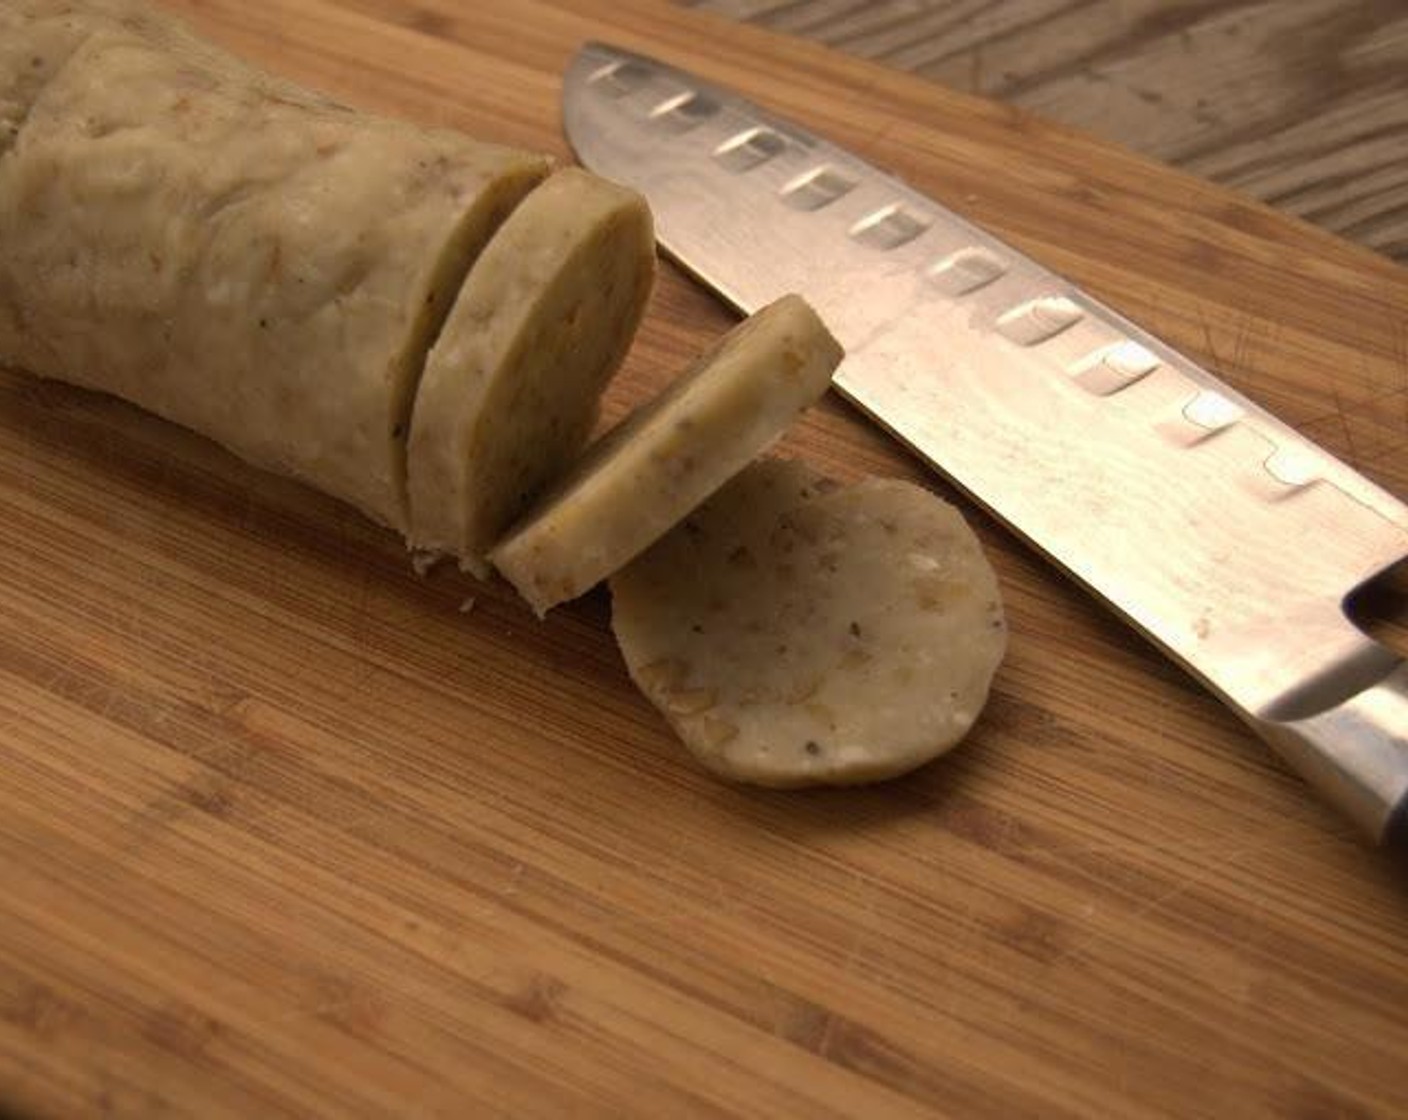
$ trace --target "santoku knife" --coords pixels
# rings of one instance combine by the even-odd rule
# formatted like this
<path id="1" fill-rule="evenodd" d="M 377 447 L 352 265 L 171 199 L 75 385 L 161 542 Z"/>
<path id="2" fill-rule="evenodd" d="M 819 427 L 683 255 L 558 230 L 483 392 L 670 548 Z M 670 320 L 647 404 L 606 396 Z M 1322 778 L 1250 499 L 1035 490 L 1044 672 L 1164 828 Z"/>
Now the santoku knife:
<path id="1" fill-rule="evenodd" d="M 1376 842 L 1408 847 L 1408 664 L 1355 628 L 1342 608 L 1348 593 L 1408 555 L 1408 507 L 1177 352 L 997 239 L 847 152 L 687 73 L 621 50 L 593 43 L 579 52 L 564 81 L 564 117 L 568 138 L 588 168 L 641 190 L 655 211 L 662 247 L 740 311 L 751 312 L 787 292 L 799 292 L 813 303 L 848 350 L 836 388 L 1107 602 L 1207 685 Z"/>

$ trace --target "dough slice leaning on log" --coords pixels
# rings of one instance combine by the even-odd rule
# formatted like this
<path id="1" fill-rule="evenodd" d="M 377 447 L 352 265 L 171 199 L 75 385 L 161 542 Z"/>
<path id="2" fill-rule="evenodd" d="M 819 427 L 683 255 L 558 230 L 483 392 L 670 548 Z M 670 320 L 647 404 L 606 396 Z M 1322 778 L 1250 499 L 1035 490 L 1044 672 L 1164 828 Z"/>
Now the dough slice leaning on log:
<path id="1" fill-rule="evenodd" d="M 777 439 L 798 414 L 824 394 L 843 351 L 808 304 L 798 296 L 785 296 L 741 323 L 701 357 L 673 385 L 602 438 L 519 526 L 489 554 L 492 562 L 541 616 L 554 605 L 581 595 L 635 557 Z"/>
<path id="2" fill-rule="evenodd" d="M 754 464 L 612 580 L 614 630 L 632 677 L 706 768 L 732 780 L 773 787 L 851 784 L 881 780 L 913 769 L 951 748 L 968 732 L 986 701 L 991 681 L 1006 649 L 1006 630 L 997 582 L 976 538 L 957 510 L 922 488 L 896 480 L 870 479 L 839 489 L 799 462 L 767 461 Z"/>
<path id="3" fill-rule="evenodd" d="M 565 169 L 535 190 L 500 228 L 473 267 L 427 363 L 414 408 L 408 463 L 412 546 L 457 555 L 465 566 L 487 576 L 486 552 L 550 482 L 579 454 L 597 420 L 600 394 L 625 355 L 647 304 L 655 267 L 653 222 L 641 196 L 578 169 Z"/>
<path id="4" fill-rule="evenodd" d="M 245 66 L 151 9 L 130 19 L 109 18 L 126 5 L 78 0 L 66 6 L 95 27 L 39 89 L 0 165 L 0 362 L 118 396 L 213 438 L 257 465 L 293 475 L 404 532 L 407 528 L 406 445 L 412 405 L 425 357 L 473 261 L 500 223 L 548 171 L 545 158 L 351 111 Z M 20 31 L 39 27 L 45 4 L 21 0 Z"/>

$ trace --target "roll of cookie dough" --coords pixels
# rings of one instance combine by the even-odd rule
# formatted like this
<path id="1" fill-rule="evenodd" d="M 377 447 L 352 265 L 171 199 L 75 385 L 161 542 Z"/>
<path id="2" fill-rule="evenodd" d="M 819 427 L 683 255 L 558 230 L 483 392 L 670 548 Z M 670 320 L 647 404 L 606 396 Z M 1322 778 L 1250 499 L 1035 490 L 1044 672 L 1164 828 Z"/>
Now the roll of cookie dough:
<path id="1" fill-rule="evenodd" d="M 0 363 L 114 394 L 213 438 L 253 463 L 297 477 L 404 532 L 409 528 L 405 450 L 417 386 L 429 351 L 471 267 L 499 225 L 549 170 L 545 158 L 348 110 L 251 68 L 190 35 L 175 21 L 141 5 L 113 0 L 5 0 L 0 13 Z"/>

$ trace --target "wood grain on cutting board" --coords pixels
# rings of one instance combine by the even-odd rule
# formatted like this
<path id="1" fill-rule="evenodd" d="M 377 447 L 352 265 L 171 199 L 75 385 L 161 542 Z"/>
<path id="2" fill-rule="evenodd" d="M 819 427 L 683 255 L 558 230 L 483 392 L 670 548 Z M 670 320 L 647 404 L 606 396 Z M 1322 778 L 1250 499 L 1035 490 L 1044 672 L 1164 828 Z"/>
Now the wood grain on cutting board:
<path id="1" fill-rule="evenodd" d="M 874 789 L 801 795 L 734 790 L 702 775 L 631 686 L 612 645 L 600 593 L 537 623 L 507 590 L 442 570 L 417 579 L 396 539 L 331 500 L 245 467 L 202 440 L 105 399 L 5 372 L 0 387 L 0 1106 L 24 1115 L 809 1115 L 1391 1116 L 1408 1110 L 1408 896 L 1403 879 L 1362 847 L 1216 703 L 990 522 L 969 509 L 1003 579 L 1014 639 L 990 708 L 967 746 L 912 778 Z M 1408 492 L 1408 272 L 1265 209 L 1048 124 L 805 45 L 652 2 L 402 0 L 182 0 L 171 5 L 231 47 L 357 104 L 566 154 L 557 118 L 558 73 L 585 37 L 635 45 L 729 83 L 844 142 L 984 223 L 1196 356 L 1401 496 Z M 636 402 L 729 321 L 708 298 L 668 271 L 608 412 Z M 923 480 L 948 491 L 837 401 L 814 412 L 784 446 L 847 479 L 869 471 Z"/>

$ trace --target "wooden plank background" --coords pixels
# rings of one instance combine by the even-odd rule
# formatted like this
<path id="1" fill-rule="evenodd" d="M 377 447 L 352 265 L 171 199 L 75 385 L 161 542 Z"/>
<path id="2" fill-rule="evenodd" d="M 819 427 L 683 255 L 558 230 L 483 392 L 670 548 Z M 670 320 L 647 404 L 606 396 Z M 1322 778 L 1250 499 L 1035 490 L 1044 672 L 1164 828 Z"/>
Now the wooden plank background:
<path id="1" fill-rule="evenodd" d="M 1396 0 L 683 0 L 699 8 L 815 40 L 959 89 L 1023 106 L 1229 186 L 1397 259 L 1408 263 L 1408 2 Z"/>

